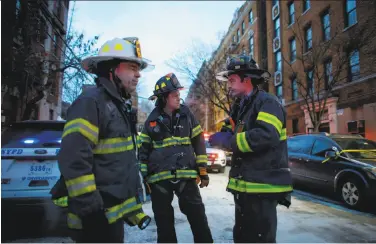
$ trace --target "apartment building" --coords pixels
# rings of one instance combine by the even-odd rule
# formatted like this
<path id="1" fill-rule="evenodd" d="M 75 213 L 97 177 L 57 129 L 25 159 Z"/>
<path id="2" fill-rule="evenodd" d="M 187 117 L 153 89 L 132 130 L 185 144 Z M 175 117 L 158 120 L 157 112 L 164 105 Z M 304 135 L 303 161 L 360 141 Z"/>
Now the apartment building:
<path id="1" fill-rule="evenodd" d="M 58 71 L 64 54 L 69 4 L 69 0 L 50 1 L 46 0 L 16 0 L 14 1 L 4 1 L 2 5 L 4 12 L 3 19 L 6 24 L 3 29 L 5 34 L 2 39 L 3 48 L 2 63 L 3 67 L 2 72 L 2 125 L 4 126 L 16 121 L 25 119 L 56 120 L 60 114 L 62 99 L 62 74 Z M 49 84 L 47 89 L 43 88 L 47 84 Z"/>
<path id="2" fill-rule="evenodd" d="M 240 8 L 235 11 L 233 19 L 217 50 L 213 54 L 211 58 L 207 63 L 203 63 L 197 77 L 210 77 L 210 79 L 203 82 L 216 82 L 214 74 L 219 71 L 224 70 L 225 66 L 225 61 L 228 55 L 233 54 L 245 54 L 252 55 L 261 67 L 267 69 L 267 53 L 266 17 L 265 15 L 266 1 L 246 1 Z M 206 131 L 213 132 L 219 130 L 224 119 L 228 117 L 227 113 L 221 108 L 217 106 L 206 97 L 202 97 L 196 84 L 193 83 L 189 91 L 186 102 L 196 116 L 200 120 L 201 124 Z M 223 100 L 222 105 L 229 107 Z M 206 73 L 211 73 L 211 75 L 203 75 Z M 269 87 L 265 87 L 267 90 Z"/>
<path id="3" fill-rule="evenodd" d="M 269 71 L 274 75 L 274 81 L 269 83 L 269 91 L 279 97 L 287 112 L 287 129 L 288 135 L 299 133 L 308 133 L 313 130 L 312 114 L 322 110 L 319 131 L 334 133 L 357 133 L 376 141 L 376 71 L 374 67 L 376 62 L 376 41 L 372 36 L 376 28 L 376 4 L 371 1 L 356 1 L 352 0 L 338 1 L 312 1 L 306 0 L 284 1 L 274 1 L 266 1 L 267 42 L 268 62 Z M 306 97 L 308 91 L 313 94 L 314 102 Z M 329 95 L 323 95 L 325 91 L 330 91 Z"/>

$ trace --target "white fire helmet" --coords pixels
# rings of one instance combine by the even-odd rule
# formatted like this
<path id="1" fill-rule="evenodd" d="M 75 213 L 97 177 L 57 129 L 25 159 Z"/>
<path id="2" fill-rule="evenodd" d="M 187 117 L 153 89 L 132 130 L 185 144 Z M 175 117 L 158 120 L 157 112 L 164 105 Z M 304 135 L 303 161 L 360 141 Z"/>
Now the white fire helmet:
<path id="1" fill-rule="evenodd" d="M 94 72 L 96 68 L 98 63 L 115 59 L 119 59 L 121 60 L 135 62 L 139 64 L 142 71 L 149 71 L 153 70 L 155 66 L 151 64 L 151 61 L 142 57 L 140 43 L 137 37 L 127 37 L 122 39 L 120 38 L 115 38 L 104 43 L 100 49 L 97 56 L 88 57 L 82 61 L 82 66 L 84 70 L 90 73 Z"/>

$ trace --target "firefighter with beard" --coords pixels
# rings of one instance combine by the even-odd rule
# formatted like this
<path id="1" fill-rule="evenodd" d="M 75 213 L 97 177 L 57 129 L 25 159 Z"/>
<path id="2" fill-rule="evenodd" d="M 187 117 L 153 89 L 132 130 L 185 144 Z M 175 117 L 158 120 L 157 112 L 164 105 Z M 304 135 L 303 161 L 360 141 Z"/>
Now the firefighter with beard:
<path id="1" fill-rule="evenodd" d="M 131 37 L 122 39 L 118 38 L 108 41 L 100 48 L 98 56 L 89 57 L 82 61 L 82 66 L 87 72 L 97 75 L 95 82 L 98 87 L 86 90 L 76 99 L 68 110 L 66 123 L 62 137 L 61 148 L 58 157 L 58 164 L 62 175 L 60 179 L 51 191 L 53 202 L 58 206 L 68 208 L 68 228 L 79 231 L 75 237 L 77 242 L 101 242 L 124 243 L 124 221 L 133 224 L 138 224 L 141 229 L 150 222 L 150 218 L 143 213 L 141 204 L 138 196 L 138 192 L 142 182 L 140 177 L 138 161 L 136 157 L 136 132 L 135 115 L 132 111 L 131 102 L 131 94 L 136 88 L 140 75 L 140 71 L 153 67 L 148 61 L 141 56 L 140 44 L 138 38 Z"/>
<path id="2" fill-rule="evenodd" d="M 231 95 L 241 100 L 237 111 L 233 112 L 231 118 L 235 124 L 233 132 L 217 132 L 209 138 L 210 145 L 221 147 L 233 152 L 232 165 L 227 190 L 234 194 L 235 208 L 235 224 L 233 232 L 234 243 L 253 242 L 276 242 L 277 218 L 276 208 L 278 203 L 290 207 L 290 194 L 292 190 L 292 179 L 288 165 L 286 135 L 286 113 L 278 98 L 258 88 L 270 75 L 267 71 L 260 69 L 253 59 L 244 55 L 232 56 L 227 59 L 227 70 L 216 75 L 218 80 L 227 82 Z"/>
<path id="3" fill-rule="evenodd" d="M 187 216 L 194 238 L 194 242 L 205 243 L 212 243 L 213 239 L 209 228 L 204 206 L 196 180 L 201 180 L 200 188 L 205 187 L 210 183 L 206 168 L 208 160 L 201 126 L 188 108 L 180 103 L 180 95 L 179 90 L 183 88 L 174 74 L 170 73 L 160 78 L 155 85 L 154 95 L 149 99 L 156 100 L 156 106 L 147 119 L 140 137 L 141 142 L 140 153 L 141 170 L 147 183 L 150 187 L 152 206 L 157 227 L 158 243 L 177 243 L 177 239 L 174 224 L 174 210 L 171 205 L 175 193 L 177 195 L 181 212 Z"/>

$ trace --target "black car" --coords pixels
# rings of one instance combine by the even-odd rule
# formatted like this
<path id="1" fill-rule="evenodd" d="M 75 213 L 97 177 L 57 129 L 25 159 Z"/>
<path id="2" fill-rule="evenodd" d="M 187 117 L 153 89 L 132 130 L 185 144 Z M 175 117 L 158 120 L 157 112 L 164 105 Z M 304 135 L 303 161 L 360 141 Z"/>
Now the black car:
<path id="1" fill-rule="evenodd" d="M 376 142 L 369 140 L 357 135 L 345 135 L 321 133 L 319 134 L 313 134 L 294 136 L 287 139 L 288 147 L 289 166 L 293 175 L 294 184 L 299 183 L 305 183 L 323 190 L 330 190 L 337 194 L 346 205 L 352 208 L 359 208 L 369 201 L 375 202 L 376 196 Z"/>

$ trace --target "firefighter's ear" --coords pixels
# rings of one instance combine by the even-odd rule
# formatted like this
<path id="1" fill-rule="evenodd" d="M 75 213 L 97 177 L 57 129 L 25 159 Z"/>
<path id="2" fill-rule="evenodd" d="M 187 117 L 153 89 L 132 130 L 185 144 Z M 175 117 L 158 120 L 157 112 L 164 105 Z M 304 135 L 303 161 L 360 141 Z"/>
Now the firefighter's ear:
<path id="1" fill-rule="evenodd" d="M 249 77 L 245 77 L 243 81 L 245 83 L 253 84 L 251 82 L 251 78 Z"/>

